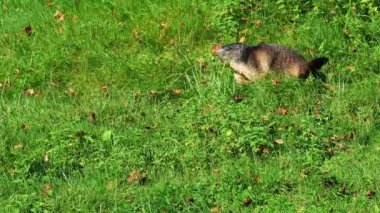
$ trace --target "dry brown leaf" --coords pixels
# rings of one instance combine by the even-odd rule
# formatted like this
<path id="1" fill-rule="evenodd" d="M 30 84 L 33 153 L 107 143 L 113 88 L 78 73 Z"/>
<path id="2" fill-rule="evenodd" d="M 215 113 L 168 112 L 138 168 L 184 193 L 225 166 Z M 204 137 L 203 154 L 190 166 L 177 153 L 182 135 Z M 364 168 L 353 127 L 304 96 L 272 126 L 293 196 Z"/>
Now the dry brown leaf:
<path id="1" fill-rule="evenodd" d="M 32 28 L 29 24 L 29 26 L 24 27 L 23 31 L 27 36 L 31 36 L 33 32 Z"/>
<path id="2" fill-rule="evenodd" d="M 274 142 L 279 145 L 280 145 L 284 144 L 284 140 L 282 139 L 276 139 Z"/>
<path id="3" fill-rule="evenodd" d="M 287 110 L 283 107 L 281 107 L 278 109 L 278 113 L 282 115 L 287 115 L 288 114 Z"/>
<path id="4" fill-rule="evenodd" d="M 170 25 L 166 22 L 164 22 L 160 24 L 161 28 L 164 30 L 168 30 L 170 27 Z"/>
<path id="5" fill-rule="evenodd" d="M 159 93 L 155 90 L 151 90 L 148 92 L 150 96 L 155 96 Z"/>
<path id="6" fill-rule="evenodd" d="M 44 158 L 44 163 L 48 163 L 49 161 L 49 157 L 47 153 L 45 153 Z"/>
<path id="7" fill-rule="evenodd" d="M 239 102 L 243 101 L 243 97 L 239 95 L 235 95 L 231 98 L 237 103 L 241 103 Z"/>
<path id="8" fill-rule="evenodd" d="M 201 68 L 202 69 L 206 68 L 206 60 L 203 58 L 197 58 L 196 61 L 199 65 Z"/>
<path id="9" fill-rule="evenodd" d="M 278 86 L 280 85 L 280 81 L 276 79 L 272 79 L 271 81 L 273 85 Z"/>
<path id="10" fill-rule="evenodd" d="M 14 147 L 14 149 L 18 150 L 23 148 L 23 144 L 19 143 L 20 144 L 16 144 Z"/>
<path id="11" fill-rule="evenodd" d="M 247 198 L 243 201 L 243 205 L 246 207 L 250 206 L 252 203 L 252 199 L 248 197 L 249 198 Z"/>
<path id="12" fill-rule="evenodd" d="M 88 116 L 88 121 L 91 123 L 95 123 L 96 121 L 96 114 L 93 112 L 88 113 L 88 114 L 87 118 Z"/>
<path id="13" fill-rule="evenodd" d="M 264 146 L 260 147 L 258 152 L 261 154 L 266 155 L 270 153 L 269 148 L 267 146 Z"/>
<path id="14" fill-rule="evenodd" d="M 65 15 L 59 11 L 57 10 L 54 15 L 54 18 L 58 21 L 64 21 Z"/>
<path id="15" fill-rule="evenodd" d="M 170 45 L 175 45 L 175 40 L 174 39 L 170 39 L 169 42 Z"/>
<path id="16" fill-rule="evenodd" d="M 132 195 L 126 194 L 124 197 L 125 200 L 130 203 L 131 202 L 135 199 L 131 196 Z"/>
<path id="17" fill-rule="evenodd" d="M 342 32 L 345 34 L 343 35 L 349 36 L 350 34 L 350 30 L 349 32 L 348 27 L 347 29 L 346 27 L 342 29 Z"/>
<path id="18" fill-rule="evenodd" d="M 106 185 L 107 190 L 111 190 L 114 189 L 115 185 L 115 182 L 114 181 L 110 181 L 107 185 L 107 187 Z"/>
<path id="19" fill-rule="evenodd" d="M 210 213 L 222 213 L 223 211 L 223 206 L 219 205 L 220 206 L 216 206 L 210 209 Z"/>
<path id="20" fill-rule="evenodd" d="M 44 184 L 43 187 L 43 193 L 46 197 L 47 196 L 51 195 L 53 187 L 54 186 L 50 183 L 46 184 Z"/>
<path id="21" fill-rule="evenodd" d="M 220 170 L 218 169 L 213 169 L 212 171 L 212 175 L 213 174 L 215 175 L 220 174 Z"/>
<path id="22" fill-rule="evenodd" d="M 320 116 L 320 110 L 319 112 L 318 108 L 315 107 L 313 110 L 314 115 L 319 116 Z"/>
<path id="23" fill-rule="evenodd" d="M 22 130 L 26 131 L 30 129 L 30 126 L 28 124 L 24 123 L 23 123 L 21 127 L 22 129 Z"/>
<path id="24" fill-rule="evenodd" d="M 172 92 L 172 94 L 177 95 L 178 95 L 182 94 L 183 90 L 181 89 L 173 89 Z"/>
<path id="25" fill-rule="evenodd" d="M 341 150 L 345 149 L 345 144 L 343 143 L 337 143 L 338 148 Z"/>
<path id="26" fill-rule="evenodd" d="M 366 195 L 369 199 L 371 199 L 375 197 L 376 196 L 376 192 L 371 190 L 367 192 Z"/>
<path id="27" fill-rule="evenodd" d="M 324 84 L 327 89 L 331 91 L 335 91 L 336 90 L 336 86 L 333 84 L 326 83 L 328 84 Z"/>
<path id="28" fill-rule="evenodd" d="M 253 21 L 253 24 L 257 27 L 261 26 L 261 22 L 262 24 L 261 20 L 257 19 Z"/>
<path id="29" fill-rule="evenodd" d="M 101 87 L 100 90 L 102 93 L 108 93 L 108 90 L 109 92 L 108 86 L 105 85 Z"/>
<path id="30" fill-rule="evenodd" d="M 48 3 L 47 1 L 47 6 L 51 7 L 54 6 L 55 3 L 50 1 Z"/>
<path id="31" fill-rule="evenodd" d="M 330 156 L 334 155 L 334 153 L 333 148 L 329 147 L 327 148 L 326 149 L 326 153 L 330 155 Z"/>
<path id="32" fill-rule="evenodd" d="M 142 38 L 139 33 L 138 28 L 137 30 L 136 28 L 132 30 L 132 34 L 137 41 L 141 41 L 142 39 Z"/>
<path id="33" fill-rule="evenodd" d="M 75 95 L 76 93 L 75 89 L 71 88 L 68 88 L 68 93 L 71 95 Z"/>
<path id="34" fill-rule="evenodd" d="M 133 170 L 130 174 L 127 179 L 128 183 L 132 184 L 135 183 L 141 183 L 145 182 L 147 173 L 140 173 L 139 171 L 135 170 Z"/>

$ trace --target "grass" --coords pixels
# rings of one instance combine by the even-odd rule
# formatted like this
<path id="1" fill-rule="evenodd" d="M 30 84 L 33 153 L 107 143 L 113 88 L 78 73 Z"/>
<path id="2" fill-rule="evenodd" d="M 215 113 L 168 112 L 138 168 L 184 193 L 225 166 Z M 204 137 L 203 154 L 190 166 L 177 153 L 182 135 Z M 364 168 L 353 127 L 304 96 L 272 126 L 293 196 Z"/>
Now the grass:
<path id="1" fill-rule="evenodd" d="M 248 1 L 244 3 L 229 0 L 208 2 L 200 1 L 115 1 L 107 0 L 91 3 L 76 0 L 57 2 L 49 6 L 47 1 L 3 1 L 0 19 L 0 83 L 0 211 L 5 212 L 133 212 L 230 212 L 295 212 L 360 211 L 379 212 L 379 198 L 380 108 L 380 68 L 379 14 L 377 3 L 370 1 L 340 3 L 320 1 Z M 216 43 L 230 43 L 238 41 L 242 36 L 251 44 L 262 42 L 283 44 L 296 49 L 308 58 L 327 56 L 331 60 L 322 70 L 328 77 L 327 84 L 314 79 L 300 80 L 284 76 L 272 75 L 248 85 L 235 85 L 231 70 L 210 54 L 211 46 Z M 60 21 L 53 17 L 57 10 L 64 14 L 64 20 Z M 31 26 L 32 32 L 29 36 L 23 28 Z M 273 84 L 272 80 L 279 80 L 279 85 Z"/>

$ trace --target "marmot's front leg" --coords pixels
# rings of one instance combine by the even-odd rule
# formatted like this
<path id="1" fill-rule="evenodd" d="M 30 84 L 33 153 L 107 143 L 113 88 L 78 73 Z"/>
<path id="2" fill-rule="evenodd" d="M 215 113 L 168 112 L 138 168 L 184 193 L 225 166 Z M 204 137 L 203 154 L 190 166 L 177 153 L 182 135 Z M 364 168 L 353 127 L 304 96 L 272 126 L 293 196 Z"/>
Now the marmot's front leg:
<path id="1" fill-rule="evenodd" d="M 234 75 L 235 81 L 237 84 L 241 84 L 248 83 L 249 81 L 249 79 L 248 79 L 243 75 L 239 73 L 235 72 Z"/>

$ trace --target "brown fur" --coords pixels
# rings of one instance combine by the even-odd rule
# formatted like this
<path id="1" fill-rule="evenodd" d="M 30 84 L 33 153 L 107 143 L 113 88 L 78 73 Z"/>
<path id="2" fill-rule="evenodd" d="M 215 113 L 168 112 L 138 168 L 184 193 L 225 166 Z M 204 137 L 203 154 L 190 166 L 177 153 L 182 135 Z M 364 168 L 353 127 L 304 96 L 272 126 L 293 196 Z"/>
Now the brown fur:
<path id="1" fill-rule="evenodd" d="M 327 62 L 328 58 L 319 58 L 308 62 L 305 58 L 294 51 L 285 47 L 276 45 L 266 44 L 262 44 L 255 46 L 248 46 L 241 44 L 231 44 L 219 48 L 216 52 L 222 60 L 228 62 L 230 66 L 235 72 L 235 79 L 237 83 L 242 83 L 256 79 L 266 75 L 271 71 L 278 72 L 301 78 L 305 78 L 309 76 L 310 73 L 317 74 L 318 70 Z"/>

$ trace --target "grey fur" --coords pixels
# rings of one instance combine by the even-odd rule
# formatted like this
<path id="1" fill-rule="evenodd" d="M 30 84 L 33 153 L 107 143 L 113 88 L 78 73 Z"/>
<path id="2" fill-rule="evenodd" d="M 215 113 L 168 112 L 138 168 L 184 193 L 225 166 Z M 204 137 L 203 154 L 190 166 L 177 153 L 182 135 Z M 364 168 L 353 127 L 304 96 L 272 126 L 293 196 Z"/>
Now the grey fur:
<path id="1" fill-rule="evenodd" d="M 327 58 L 323 57 L 308 62 L 303 56 L 286 47 L 272 44 L 260 44 L 255 46 L 251 46 L 242 44 L 229 44 L 231 45 L 226 45 L 216 51 L 220 59 L 228 63 L 235 73 L 235 79 L 237 83 L 242 83 L 254 80 L 268 74 L 271 70 L 274 71 L 287 74 L 301 78 L 307 78 L 311 72 L 314 75 L 320 75 L 319 70 L 328 60 Z"/>

